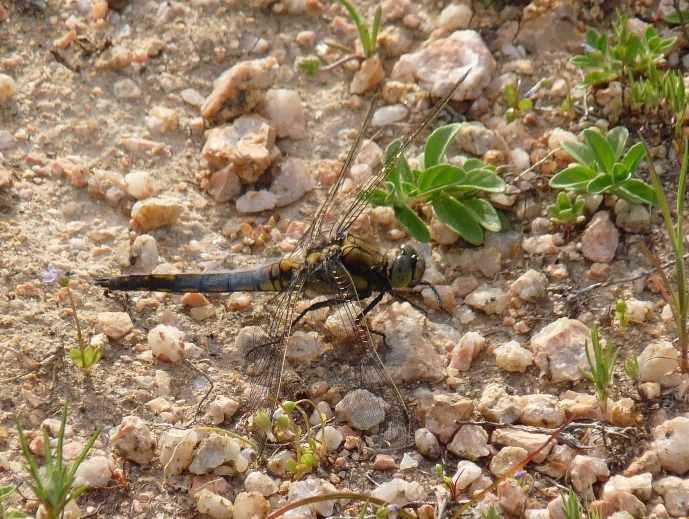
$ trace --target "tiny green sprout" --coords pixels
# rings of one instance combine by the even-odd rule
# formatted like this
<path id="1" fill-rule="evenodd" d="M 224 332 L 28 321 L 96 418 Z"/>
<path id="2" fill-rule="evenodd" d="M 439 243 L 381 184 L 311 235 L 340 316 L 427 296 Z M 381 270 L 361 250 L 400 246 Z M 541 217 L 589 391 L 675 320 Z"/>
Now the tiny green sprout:
<path id="1" fill-rule="evenodd" d="M 597 396 L 602 410 L 606 411 L 609 394 L 610 385 L 615 365 L 621 349 L 613 350 L 612 344 L 608 344 L 603 348 L 599 337 L 597 324 L 594 324 L 591 331 L 591 347 L 593 350 L 593 358 L 589 352 L 588 341 L 585 344 L 585 352 L 590 371 L 586 371 L 579 367 L 579 369 L 583 376 L 594 384 Z"/>
<path id="2" fill-rule="evenodd" d="M 29 471 L 32 481 L 29 485 L 40 503 L 47 519 L 56 519 L 62 516 L 65 506 L 87 490 L 87 486 L 83 486 L 77 489 L 73 488 L 77 470 L 101 432 L 100 428 L 93 433 L 74 461 L 70 469 L 65 465 L 63 456 L 67 415 L 67 404 L 63 406 L 60 428 L 57 435 L 57 445 L 54 452 L 52 447 L 47 429 L 43 428 L 43 438 L 45 447 L 44 462 L 45 466 L 40 469 L 36 459 L 30 449 L 29 442 L 19 418 L 15 414 L 14 419 L 18 431 L 21 448 L 28 465 Z"/>
<path id="3" fill-rule="evenodd" d="M 647 204 L 658 207 L 658 199 L 653 187 L 633 176 L 644 156 L 644 148 L 642 143 L 635 144 L 623 155 L 624 149 L 629 136 L 627 128 L 620 126 L 611 129 L 605 136 L 590 128 L 583 131 L 584 143 L 573 141 L 562 141 L 562 146 L 576 161 L 552 177 L 549 182 L 550 187 L 580 194 L 609 194 L 614 195 L 634 205 Z"/>
<path id="4" fill-rule="evenodd" d="M 624 298 L 617 301 L 615 308 L 615 318 L 619 325 L 620 330 L 624 332 L 627 328 L 629 323 L 630 315 L 628 310 L 628 306 Z"/>
<path id="5" fill-rule="evenodd" d="M 419 242 L 427 243 L 430 239 L 430 232 L 424 221 L 411 207 L 418 202 L 426 203 L 433 211 L 438 220 L 471 244 L 480 245 L 484 239 L 484 229 L 493 232 L 500 232 L 507 224 L 505 219 L 484 196 L 494 193 L 502 193 L 506 184 L 495 172 L 494 168 L 477 159 L 468 159 L 461 168 L 445 162 L 445 153 L 462 124 L 451 124 L 436 129 L 427 139 L 423 153 L 417 157 L 418 169 L 412 170 L 406 158 L 397 156 L 400 140 L 393 141 L 385 151 L 386 165 L 398 159 L 390 169 L 386 179 L 385 187 L 368 191 L 363 194 L 374 206 L 392 206 L 397 220 Z"/>
<path id="6" fill-rule="evenodd" d="M 366 58 L 372 57 L 376 52 L 378 34 L 380 27 L 382 15 L 382 6 L 378 6 L 374 14 L 374 18 L 370 31 L 362 19 L 355 7 L 347 0 L 339 0 L 349 13 L 357 28 L 362 46 L 363 51 Z"/>
<path id="7" fill-rule="evenodd" d="M 0 487 L 0 519 L 26 519 L 30 517 L 19 510 L 8 509 L 5 505 L 5 500 L 16 490 L 16 486 L 12 484 Z"/>
<path id="8" fill-rule="evenodd" d="M 505 85 L 504 94 L 508 107 L 506 114 L 506 118 L 507 122 L 512 122 L 523 115 L 533 107 L 533 101 L 529 97 L 519 98 L 518 94 L 518 90 L 520 82 L 518 80 L 516 86 L 510 83 Z"/>
<path id="9" fill-rule="evenodd" d="M 255 426 L 261 430 L 265 432 L 271 431 L 272 427 L 272 423 L 271 419 L 268 414 L 260 410 L 256 415 L 254 422 Z"/>
<path id="10" fill-rule="evenodd" d="M 584 511 L 571 484 L 568 488 L 568 492 L 561 494 L 563 504 L 562 509 L 566 519 L 581 519 Z"/>
<path id="11" fill-rule="evenodd" d="M 70 349 L 69 354 L 70 358 L 76 366 L 85 371 L 88 371 L 93 366 L 98 363 L 101 358 L 104 351 L 104 344 L 101 342 L 91 345 L 86 345 L 83 335 L 77 311 L 75 300 L 71 290 L 69 277 L 60 269 L 56 268 L 53 264 L 49 264 L 47 270 L 44 274 L 44 281 L 49 283 L 54 282 L 66 290 L 76 327 L 78 348 L 74 348 Z"/>
<path id="12" fill-rule="evenodd" d="M 282 429 L 287 429 L 289 426 L 289 419 L 287 415 L 283 414 L 277 418 L 276 422 L 276 426 Z"/>
<path id="13" fill-rule="evenodd" d="M 491 503 L 489 506 L 481 511 L 481 517 L 484 519 L 501 519 L 502 515 L 499 508 L 497 507 L 495 503 Z"/>
<path id="14" fill-rule="evenodd" d="M 294 411 L 296 407 L 296 403 L 293 401 L 284 401 L 281 406 L 285 412 L 289 414 L 290 413 Z"/>
<path id="15" fill-rule="evenodd" d="M 639 372 L 639 364 L 637 355 L 633 353 L 632 355 L 625 360 L 624 369 L 626 374 L 633 380 L 638 380 Z"/>
<path id="16" fill-rule="evenodd" d="M 298 57 L 296 64 L 307 76 L 312 77 L 316 77 L 320 71 L 322 67 L 322 63 L 320 59 L 316 56 L 312 55 Z"/>
<path id="17" fill-rule="evenodd" d="M 575 117 L 575 106 L 574 99 L 571 95 L 567 95 L 562 103 L 558 109 L 558 114 L 565 117 L 572 119 Z"/>
<path id="18" fill-rule="evenodd" d="M 441 478 L 443 478 L 445 475 L 443 467 L 441 464 L 436 464 L 435 467 L 435 471 L 437 476 Z"/>
<path id="19" fill-rule="evenodd" d="M 583 223 L 586 219 L 583 213 L 585 201 L 579 198 L 575 195 L 572 200 L 566 192 L 562 191 L 557 196 L 556 204 L 547 206 L 547 210 L 550 215 L 550 220 L 557 224 L 569 227 L 575 225 Z"/>

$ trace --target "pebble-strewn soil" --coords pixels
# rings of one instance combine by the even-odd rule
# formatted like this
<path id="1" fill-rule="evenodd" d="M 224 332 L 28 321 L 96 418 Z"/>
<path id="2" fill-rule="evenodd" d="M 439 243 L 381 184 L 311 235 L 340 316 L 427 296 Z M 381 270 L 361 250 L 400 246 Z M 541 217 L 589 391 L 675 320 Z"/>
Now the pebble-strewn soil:
<path id="1" fill-rule="evenodd" d="M 275 473 L 277 460 L 235 457 L 200 467 L 182 463 L 177 474 L 165 460 L 176 444 L 163 434 L 211 425 L 247 434 L 242 407 L 232 419 L 232 400 L 242 403 L 249 375 L 242 348 L 234 343 L 243 327 L 266 319 L 267 295 L 208 295 L 211 307 L 195 297 L 143 292 L 124 297 L 96 286 L 93 279 L 123 273 L 215 270 L 256 266 L 287 254 L 319 207 L 354 138 L 374 91 L 349 94 L 358 59 L 311 78 L 294 65 L 298 57 L 325 52 L 325 39 L 353 46 L 356 33 L 340 3 L 314 0 L 248 4 L 240 0 L 192 0 L 184 2 L 77 0 L 17 0 L 0 6 L 0 158 L 0 484 L 19 487 L 6 503 L 33 516 L 38 513 L 12 415 L 21 418 L 35 452 L 42 456 L 41 425 L 54 431 L 64 402 L 70 405 L 65 458 L 72 461 L 97 426 L 104 430 L 88 456 L 102 459 L 92 470 L 103 479 L 77 500 L 83 517 L 200 517 L 198 492 L 203 488 L 216 516 L 250 517 L 312 493 L 378 490 L 384 501 L 395 495 L 421 517 L 442 511 L 433 491 L 441 482 L 434 465 L 467 480 L 447 502 L 446 515 L 481 489 L 536 447 L 495 422 L 531 427 L 537 447 L 568 417 L 578 423 L 528 466 L 518 484 L 508 481 L 486 498 L 501 505 L 504 516 L 563 517 L 556 497 L 572 483 L 585 503 L 597 500 L 606 517 L 677 517 L 689 514 L 688 451 L 670 440 L 686 433 L 685 380 L 676 368 L 674 328 L 639 244 L 642 240 L 663 262 L 671 258 L 661 216 L 655 210 L 628 217 L 614 199 L 604 199 L 587 214 L 587 224 L 564 230 L 548 221 L 545 207 L 556 199 L 547 179 L 571 160 L 558 144 L 589 126 L 627 125 L 635 143 L 638 130 L 649 139 L 669 194 L 676 189 L 678 169 L 665 120 L 623 111 L 615 84 L 596 93 L 579 88 L 583 72 L 567 62 L 579 52 L 588 26 L 610 31 L 617 7 L 640 24 L 652 22 L 663 35 L 670 30 L 660 19 L 670 8 L 653 2 L 460 2 L 432 2 L 384 1 L 380 55 L 387 79 L 399 57 L 461 29 L 474 30 L 496 64 L 476 86 L 478 95 L 448 105 L 435 123 L 466 120 L 483 124 L 448 156 L 476 156 L 497 167 L 508 191 L 497 199 L 512 228 L 476 248 L 434 227 L 426 279 L 436 286 L 449 313 L 429 310 L 427 316 L 386 299 L 371 315 L 370 327 L 385 331 L 387 343 L 419 363 L 392 362 L 390 370 L 412 415 L 412 432 L 425 427 L 416 444 L 375 458 L 362 442 L 347 441 L 314 468 L 312 487 L 297 487 L 289 475 Z M 202 116 L 202 105 L 220 74 L 239 63 L 270 58 L 277 61 L 270 87 L 296 91 L 306 119 L 293 136 L 275 140 L 282 159 L 301 159 L 314 185 L 295 202 L 258 213 L 242 212 L 238 196 L 270 187 L 272 170 L 224 201 L 212 188 L 216 166 L 202 151 L 209 130 L 222 122 Z M 575 365 L 586 367 L 582 344 L 596 322 L 603 338 L 622 348 L 621 361 L 654 345 L 641 360 L 646 386 L 630 379 L 619 364 L 613 379 L 608 412 L 601 411 L 592 385 L 583 380 Z M 404 105 L 407 114 L 368 133 L 381 148 L 413 129 L 437 99 L 412 80 L 390 81 L 380 105 Z M 50 266 L 68 273 L 85 342 L 106 340 L 103 359 L 86 374 L 68 358 L 78 336 L 67 290 L 43 279 Z M 354 227 L 383 248 L 397 246 L 407 236 L 384 209 L 369 212 Z M 542 78 L 550 79 L 534 93 L 535 107 L 509 125 L 505 120 L 504 84 L 519 82 L 522 96 Z M 149 331 L 166 324 L 184 332 L 176 363 L 151 353 Z M 635 319 L 624 331 L 614 317 L 614 304 L 626 299 Z M 319 515 L 354 515 L 362 504 L 354 501 Z M 409 297 L 423 308 L 437 303 L 431 291 Z M 164 203 L 141 214 L 137 199 L 163 199 Z M 677 48 L 667 61 L 676 67 L 686 63 L 685 49 Z M 356 3 L 365 20 L 371 17 L 376 3 Z M 379 485 L 393 479 L 398 486 L 384 494 Z M 569 94 L 574 111 L 558 111 Z M 459 431 L 455 419 L 473 422 Z M 331 61 L 342 55 L 331 50 L 324 55 Z"/>

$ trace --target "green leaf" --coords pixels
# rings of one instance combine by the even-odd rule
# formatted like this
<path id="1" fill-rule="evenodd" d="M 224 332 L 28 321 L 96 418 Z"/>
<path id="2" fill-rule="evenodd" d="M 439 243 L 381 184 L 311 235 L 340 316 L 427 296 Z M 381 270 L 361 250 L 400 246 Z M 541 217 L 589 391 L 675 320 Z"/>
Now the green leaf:
<path id="1" fill-rule="evenodd" d="M 426 169 L 442 163 L 446 152 L 453 139 L 461 127 L 463 123 L 455 123 L 440 127 L 431 133 L 426 142 L 424 150 L 424 167 L 419 166 L 419 169 Z"/>
<path id="2" fill-rule="evenodd" d="M 532 99 L 526 98 L 522 98 L 519 102 L 518 106 L 520 110 L 525 111 L 532 109 L 533 103 Z"/>
<path id="3" fill-rule="evenodd" d="M 378 188 L 370 192 L 368 200 L 372 205 L 377 206 L 384 206 L 388 205 L 388 193 L 383 190 Z"/>
<path id="4" fill-rule="evenodd" d="M 614 183 L 624 182 L 630 178 L 633 172 L 629 170 L 621 163 L 617 163 L 613 165 L 612 179 Z"/>
<path id="5" fill-rule="evenodd" d="M 629 136 L 629 132 L 625 126 L 619 126 L 612 129 L 606 134 L 605 139 L 613 149 L 614 153 L 614 160 L 617 161 L 622 155 Z"/>
<path id="6" fill-rule="evenodd" d="M 616 79 L 618 75 L 614 73 L 602 71 L 594 71 L 586 74 L 584 80 L 584 84 L 588 86 L 595 86 L 601 84 L 608 83 Z"/>
<path id="7" fill-rule="evenodd" d="M 401 186 L 401 191 L 404 197 L 409 198 L 415 198 L 419 196 L 419 192 L 415 184 L 408 182 L 404 182 Z"/>
<path id="8" fill-rule="evenodd" d="M 585 38 L 586 44 L 590 47 L 602 51 L 601 43 L 606 44 L 603 42 L 607 41 L 607 36 L 602 34 L 598 32 L 595 28 L 591 27 L 587 31 Z"/>
<path id="9" fill-rule="evenodd" d="M 585 190 L 588 183 L 596 177 L 596 172 L 585 166 L 577 164 L 572 164 L 562 171 L 553 176 L 549 182 L 550 187 L 557 189 L 565 189 L 577 191 Z"/>
<path id="10" fill-rule="evenodd" d="M 562 140 L 561 145 L 565 151 L 571 155 L 575 160 L 581 164 L 591 168 L 595 166 L 596 158 L 592 150 L 584 144 L 576 141 Z"/>
<path id="11" fill-rule="evenodd" d="M 393 208 L 396 219 L 409 233 L 416 241 L 423 243 L 428 243 L 430 240 L 430 233 L 425 223 L 413 210 L 406 206 L 394 206 Z"/>
<path id="12" fill-rule="evenodd" d="M 587 191 L 591 194 L 600 194 L 610 189 L 613 185 L 612 177 L 608 175 L 599 175 L 598 177 L 590 182 L 587 187 Z"/>
<path id="13" fill-rule="evenodd" d="M 466 178 L 463 183 L 463 186 L 465 186 L 482 191 L 493 193 L 500 193 L 505 191 L 505 183 L 499 176 L 492 171 L 483 169 L 483 170 L 476 169 L 467 173 Z"/>
<path id="14" fill-rule="evenodd" d="M 680 14 L 682 19 L 685 23 L 689 23 L 689 10 L 684 10 L 680 12 L 682 13 L 677 13 L 674 9 L 672 12 L 665 16 L 664 21 L 669 24 L 678 25 L 682 23 L 680 19 Z"/>
<path id="15" fill-rule="evenodd" d="M 82 361 L 81 351 L 77 348 L 74 348 L 70 349 L 69 354 L 70 358 L 75 365 L 80 368 L 84 367 L 85 362 Z"/>
<path id="16" fill-rule="evenodd" d="M 596 157 L 596 161 L 601 171 L 610 174 L 616 158 L 614 149 L 605 137 L 604 137 L 599 133 L 591 129 L 587 129 L 583 131 L 584 140 L 594 152 Z"/>
<path id="17" fill-rule="evenodd" d="M 423 194 L 428 194 L 434 191 L 458 184 L 463 183 L 467 176 L 465 172 L 459 167 L 448 164 L 438 164 L 420 172 L 417 176 L 416 182 L 419 192 Z"/>
<path id="18" fill-rule="evenodd" d="M 510 83 L 505 85 L 504 90 L 504 94 L 506 102 L 510 106 L 514 106 L 517 101 L 517 93 L 515 88 L 513 84 Z"/>
<path id="19" fill-rule="evenodd" d="M 472 198 L 463 201 L 466 208 L 472 215 L 475 220 L 485 229 L 492 232 L 499 232 L 502 228 L 500 219 L 498 215 L 498 211 L 486 200 L 482 198 Z"/>
<path id="20" fill-rule="evenodd" d="M 643 143 L 639 142 L 630 148 L 630 149 L 624 157 L 622 163 L 626 169 L 632 173 L 635 172 L 644 156 L 644 150 Z"/>
<path id="21" fill-rule="evenodd" d="M 631 178 L 623 183 L 616 185 L 613 193 L 629 202 L 633 204 L 648 204 L 655 207 L 659 207 L 658 197 L 652 187 L 639 179 Z"/>
<path id="22" fill-rule="evenodd" d="M 449 228 L 457 233 L 468 242 L 474 245 L 479 245 L 483 243 L 484 237 L 484 233 L 481 227 L 464 204 L 451 197 L 438 198 L 432 202 L 432 207 L 438 219 Z"/>

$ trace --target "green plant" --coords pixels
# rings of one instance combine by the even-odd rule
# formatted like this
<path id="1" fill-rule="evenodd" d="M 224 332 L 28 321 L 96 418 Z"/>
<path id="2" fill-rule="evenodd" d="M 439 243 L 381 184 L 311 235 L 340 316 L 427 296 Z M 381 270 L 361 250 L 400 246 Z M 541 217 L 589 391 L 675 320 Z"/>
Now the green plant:
<path id="1" fill-rule="evenodd" d="M 505 224 L 504 217 L 484 198 L 479 195 L 504 192 L 505 186 L 503 180 L 495 173 L 495 169 L 476 159 L 468 159 L 462 167 L 447 164 L 444 160 L 447 148 L 462 124 L 458 123 L 437 128 L 427 139 L 423 153 L 417 157 L 418 169 L 412 170 L 406 158 L 401 157 L 387 176 L 385 187 L 363 193 L 374 206 L 392 206 L 397 219 L 409 232 L 414 239 L 425 243 L 430 240 L 430 232 L 424 222 L 411 207 L 415 203 L 424 202 L 432 209 L 439 221 L 457 233 L 468 242 L 477 245 L 484 241 L 484 229 L 494 232 L 500 231 Z M 399 148 L 401 141 L 395 140 L 387 147 L 385 155 L 386 164 L 392 159 Z"/>
<path id="2" fill-rule="evenodd" d="M 633 354 L 625 360 L 624 368 L 625 372 L 630 378 L 634 380 L 638 380 L 639 372 L 639 364 L 637 354 Z"/>
<path id="3" fill-rule="evenodd" d="M 621 299 L 617 301 L 615 308 L 615 318 L 618 323 L 620 331 L 625 332 L 628 326 L 630 317 L 628 310 L 628 306 L 625 300 Z"/>
<path id="4" fill-rule="evenodd" d="M 377 45 L 377 38 L 380 27 L 382 14 L 382 7 L 379 5 L 376 9 L 370 32 L 366 25 L 361 19 L 361 17 L 355 7 L 347 0 L 339 0 L 351 16 L 357 28 L 365 57 L 367 58 L 371 57 L 375 54 Z"/>
<path id="5" fill-rule="evenodd" d="M 562 511 L 567 519 L 581 519 L 584 514 L 584 510 L 580 503 L 572 486 L 570 485 L 567 493 L 562 493 L 561 495 L 563 504 Z"/>
<path id="6" fill-rule="evenodd" d="M 16 490 L 16 486 L 12 484 L 0 487 L 0 519 L 21 519 L 28 518 L 29 516 L 20 511 L 6 508 L 4 501 Z"/>
<path id="7" fill-rule="evenodd" d="M 502 515 L 499 508 L 495 503 L 491 503 L 488 507 L 481 511 L 481 517 L 484 519 L 501 519 Z"/>
<path id="8" fill-rule="evenodd" d="M 83 370 L 87 370 L 97 363 L 102 356 L 104 348 L 103 342 L 95 345 L 86 345 L 83 337 L 75 301 L 69 283 L 69 277 L 62 271 L 49 264 L 48 269 L 44 275 L 44 282 L 51 282 L 57 281 L 58 285 L 66 289 L 66 291 L 76 326 L 78 344 L 78 348 L 72 348 L 69 353 L 70 357 L 76 366 Z"/>
<path id="9" fill-rule="evenodd" d="M 585 41 L 585 53 L 570 60 L 571 64 L 584 68 L 593 70 L 585 74 L 584 81 L 584 86 L 592 86 L 609 82 L 622 78 L 626 78 L 628 74 L 636 75 L 645 73 L 649 66 L 663 60 L 665 52 L 675 44 L 676 37 L 660 38 L 653 27 L 649 26 L 642 37 L 628 29 L 628 18 L 618 13 L 618 21 L 612 25 L 616 43 L 612 44 L 610 40 L 610 35 L 598 32 L 595 28 L 591 28 L 587 31 Z"/>
<path id="10" fill-rule="evenodd" d="M 518 93 L 518 91 L 520 84 L 518 80 L 516 86 L 511 83 L 506 84 L 504 88 L 504 96 L 508 106 L 506 113 L 506 118 L 507 122 L 512 122 L 523 115 L 533 107 L 533 101 L 527 96 L 520 99 Z"/>
<path id="11" fill-rule="evenodd" d="M 584 200 L 579 198 L 575 195 L 572 200 L 566 192 L 560 192 L 557 197 L 556 204 L 547 206 L 547 210 L 550 215 L 550 218 L 554 223 L 570 227 L 584 222 L 586 218 L 583 214 L 585 204 Z"/>
<path id="12" fill-rule="evenodd" d="M 57 437 L 57 444 L 54 456 L 50 443 L 50 438 L 47 430 L 43 428 L 43 436 L 45 452 L 44 457 L 45 466 L 41 470 L 29 447 L 29 443 L 19 418 L 15 414 L 14 419 L 18 432 L 23 454 L 28 464 L 29 471 L 33 482 L 29 484 L 44 509 L 46 519 L 56 519 L 61 515 L 66 505 L 88 489 L 85 485 L 77 489 L 72 488 L 75 478 L 75 473 L 101 432 L 100 428 L 93 433 L 73 463 L 71 469 L 64 464 L 63 453 L 65 432 L 67 417 L 67 403 L 63 408 L 60 428 Z"/>
<path id="13" fill-rule="evenodd" d="M 678 346 L 681 355 L 680 366 L 682 372 L 687 372 L 689 368 L 688 350 L 689 346 L 689 338 L 687 334 L 687 318 L 689 311 L 689 292 L 687 286 L 686 263 L 684 257 L 684 209 L 687 180 L 687 170 L 689 166 L 689 142 L 685 140 L 683 146 L 683 157 L 678 181 L 676 211 L 675 220 L 673 220 L 668 202 L 665 195 L 647 145 L 642 141 L 646 154 L 654 190 L 657 197 L 674 256 L 675 284 L 671 282 L 657 258 L 640 242 L 641 248 L 660 276 L 661 281 L 657 282 L 660 290 L 671 309 L 678 336 Z"/>
<path id="14" fill-rule="evenodd" d="M 579 367 L 580 372 L 590 381 L 594 384 L 600 405 L 602 410 L 606 410 L 609 393 L 609 389 L 615 365 L 620 352 L 620 348 L 613 350 L 612 344 L 607 344 L 604 348 L 600 341 L 597 324 L 594 324 L 591 331 L 591 347 L 593 350 L 593 359 L 589 350 L 588 341 L 586 341 L 585 350 L 587 362 L 591 371 L 586 371 Z"/>
<path id="15" fill-rule="evenodd" d="M 562 146 L 576 161 L 550 179 L 549 185 L 554 188 L 580 193 L 599 194 L 611 194 L 623 199 L 632 204 L 645 204 L 658 205 L 658 200 L 653 188 L 642 180 L 633 177 L 644 155 L 643 144 L 637 142 L 623 157 L 623 152 L 630 132 L 623 126 L 612 128 L 605 136 L 592 129 L 583 130 L 584 143 L 563 140 Z"/>

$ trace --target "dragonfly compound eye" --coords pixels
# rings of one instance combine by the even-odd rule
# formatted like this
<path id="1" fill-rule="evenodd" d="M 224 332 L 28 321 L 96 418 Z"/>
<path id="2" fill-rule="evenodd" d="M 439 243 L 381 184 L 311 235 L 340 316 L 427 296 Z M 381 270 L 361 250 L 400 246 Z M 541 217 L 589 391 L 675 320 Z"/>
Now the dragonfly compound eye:
<path id="1" fill-rule="evenodd" d="M 389 272 L 389 278 L 393 288 L 412 287 L 417 284 L 422 276 L 425 269 L 425 262 L 422 256 L 419 256 L 414 248 L 410 245 L 404 244 L 397 249 L 394 257 L 390 263 Z"/>

